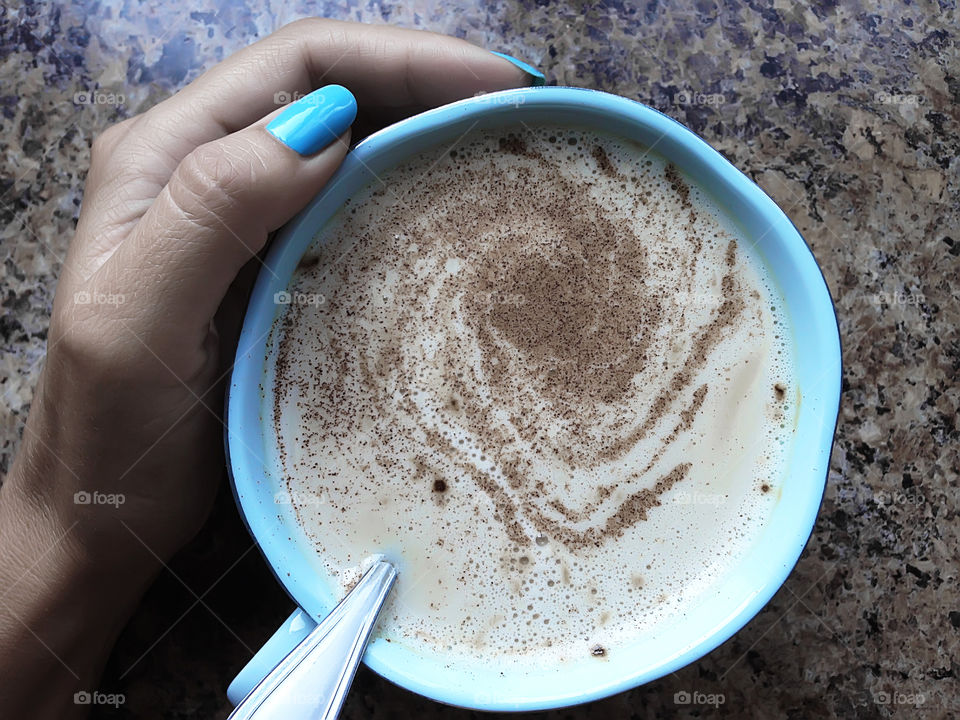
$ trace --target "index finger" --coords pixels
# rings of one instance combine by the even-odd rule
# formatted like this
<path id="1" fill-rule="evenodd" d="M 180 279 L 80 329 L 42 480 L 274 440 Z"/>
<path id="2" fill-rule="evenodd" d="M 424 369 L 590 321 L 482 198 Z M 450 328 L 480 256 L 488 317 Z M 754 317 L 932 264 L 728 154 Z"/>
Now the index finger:
<path id="1" fill-rule="evenodd" d="M 79 230 L 91 222 L 97 226 L 83 247 L 72 245 L 69 261 L 88 276 L 120 241 L 162 190 L 176 167 L 193 149 L 247 127 L 278 108 L 278 102 L 329 84 L 343 85 L 352 91 L 361 109 L 430 107 L 484 92 L 542 82 L 542 76 L 531 75 L 509 60 L 459 39 L 422 31 L 311 18 L 297 21 L 225 59 L 179 92 L 126 124 L 100 154 L 95 154 L 88 174 Z"/>
<path id="2" fill-rule="evenodd" d="M 527 85 L 538 79 L 503 57 L 459 39 L 424 31 L 311 18 L 292 23 L 265 39 L 243 49 L 211 69 L 186 88 L 146 113 L 145 121 L 171 121 L 190 134 L 193 147 L 246 127 L 276 108 L 281 94 L 292 96 L 329 84 L 339 84 L 351 89 L 361 109 L 373 107 L 432 107 L 483 92 Z"/>

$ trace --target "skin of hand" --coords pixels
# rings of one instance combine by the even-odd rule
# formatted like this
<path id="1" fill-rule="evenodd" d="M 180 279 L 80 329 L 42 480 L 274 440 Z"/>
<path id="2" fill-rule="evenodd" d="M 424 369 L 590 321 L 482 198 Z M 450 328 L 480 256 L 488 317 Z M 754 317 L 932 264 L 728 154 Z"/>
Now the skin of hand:
<path id="1" fill-rule="evenodd" d="M 106 130 L 93 144 L 80 217 L 59 281 L 51 319 L 46 360 L 17 455 L 0 495 L 0 718 L 67 718 L 84 716 L 90 706 L 75 703 L 74 692 L 92 691 L 116 637 L 160 567 L 202 526 L 224 474 L 222 408 L 224 380 L 232 364 L 246 280 L 256 272 L 269 233 L 284 224 L 320 190 L 347 153 L 350 130 L 313 155 L 301 155 L 265 129 L 280 113 L 274 94 L 304 94 L 336 82 L 352 91 L 361 113 L 358 123 L 383 121 L 482 92 L 532 84 L 531 77 L 509 61 L 463 41 L 426 32 L 312 19 L 295 22 L 229 58 L 159 105 Z"/>

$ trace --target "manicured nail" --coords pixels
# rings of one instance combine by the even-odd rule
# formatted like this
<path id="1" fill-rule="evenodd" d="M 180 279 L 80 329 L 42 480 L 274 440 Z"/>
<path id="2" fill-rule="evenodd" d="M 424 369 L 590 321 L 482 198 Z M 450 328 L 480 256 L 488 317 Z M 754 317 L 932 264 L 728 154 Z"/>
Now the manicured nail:
<path id="1" fill-rule="evenodd" d="M 302 155 L 307 156 L 318 152 L 329 145 L 347 130 L 353 123 L 357 113 L 357 103 L 351 92 L 341 85 L 329 85 L 312 92 L 288 106 L 266 126 L 267 131 L 283 143 Z"/>
<path id="2" fill-rule="evenodd" d="M 506 54 L 498 52 L 491 53 L 505 59 L 532 77 L 531 86 L 541 86 L 545 85 L 545 76 L 538 70 L 527 63 Z"/>

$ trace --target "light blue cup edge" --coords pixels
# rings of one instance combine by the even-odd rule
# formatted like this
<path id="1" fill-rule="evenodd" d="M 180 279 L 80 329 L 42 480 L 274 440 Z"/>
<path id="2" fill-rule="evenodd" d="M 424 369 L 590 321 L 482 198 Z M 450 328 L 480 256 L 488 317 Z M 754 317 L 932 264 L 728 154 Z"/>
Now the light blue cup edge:
<path id="1" fill-rule="evenodd" d="M 796 508 L 797 528 L 781 561 L 750 599 L 698 643 L 650 671 L 639 674 L 608 668 L 611 680 L 588 690 L 574 689 L 508 702 L 492 698 L 483 701 L 447 691 L 426 679 L 387 666 L 377 657 L 376 644 L 369 649 L 363 660 L 373 670 L 401 686 L 444 703 L 485 710 L 539 710 L 591 701 L 649 682 L 698 659 L 729 638 L 761 610 L 786 579 L 808 541 L 822 498 L 839 406 L 841 363 L 839 334 L 833 303 L 821 271 L 799 232 L 774 202 L 757 186 L 688 128 L 651 108 L 622 97 L 587 89 L 542 87 L 506 91 L 464 100 L 409 118 L 368 137 L 354 148 L 325 190 L 278 234 L 264 264 L 275 271 L 284 263 L 290 272 L 278 271 L 285 284 L 309 240 L 295 253 L 287 246 L 302 225 L 311 228 L 310 240 L 342 203 L 342 198 L 325 211 L 322 204 L 337 195 L 343 182 L 366 171 L 368 160 L 408 141 L 478 116 L 505 115 L 504 124 L 510 124 L 509 113 L 520 108 L 558 109 L 569 113 L 581 110 L 608 116 L 618 125 L 630 124 L 663 136 L 676 152 L 665 154 L 685 169 L 677 154 L 693 158 L 708 175 L 726 184 L 728 192 L 774 230 L 784 247 L 791 272 L 785 276 L 808 290 L 807 317 L 814 319 L 821 360 L 829 367 L 815 384 L 824 386 L 817 395 L 820 423 L 810 431 L 817 435 L 813 455 L 808 457 L 811 482 L 803 507 Z M 241 394 L 237 389 L 261 388 L 265 343 L 260 334 L 271 326 L 278 307 L 271 300 L 275 287 L 265 272 L 259 273 L 240 340 L 238 354 L 227 398 L 227 455 L 232 487 L 240 513 L 278 580 L 294 600 L 313 595 L 301 579 L 311 571 L 289 544 L 268 513 L 249 512 L 237 481 L 258 483 L 263 469 L 242 464 L 251 460 L 250 445 L 241 439 L 259 428 L 259 412 L 251 425 L 237 420 Z M 228 696 L 235 704 L 315 626 L 314 618 L 298 608 L 236 677 L 228 689 Z M 304 573 L 291 569 L 291 558 L 303 566 Z"/>

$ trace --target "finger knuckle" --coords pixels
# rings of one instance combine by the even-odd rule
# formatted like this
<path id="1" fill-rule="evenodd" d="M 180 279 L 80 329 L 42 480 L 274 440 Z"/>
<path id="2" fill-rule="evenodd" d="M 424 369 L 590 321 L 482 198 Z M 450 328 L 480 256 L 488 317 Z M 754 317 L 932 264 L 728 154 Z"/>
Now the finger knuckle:
<path id="1" fill-rule="evenodd" d="M 116 145 L 116 132 L 112 126 L 100 134 L 94 139 L 91 148 L 91 158 L 93 162 L 98 162 L 103 160 L 111 155 Z"/>
<path id="2" fill-rule="evenodd" d="M 324 18 L 308 17 L 304 17 L 296 20 L 287 24 L 281 28 L 280 32 L 286 34 L 299 35 L 303 33 L 308 33 L 316 30 L 327 22 Z"/>
<path id="3" fill-rule="evenodd" d="M 197 206 L 209 210 L 219 210 L 237 204 L 245 175 L 242 165 L 233 155 L 212 143 L 198 147 L 188 154 L 179 164 L 169 186 L 174 199 L 181 208 Z"/>
<path id="4" fill-rule="evenodd" d="M 109 157 L 114 153 L 121 142 L 127 135 L 134 120 L 131 118 L 115 125 L 109 126 L 98 135 L 94 139 L 91 146 L 91 158 L 95 161 L 101 161 Z"/>
<path id="5" fill-rule="evenodd" d="M 116 371 L 119 354 L 96 323 L 72 320 L 59 323 L 55 352 L 51 354 L 60 364 L 64 364 L 74 373 L 89 380 L 100 375 L 108 376 Z"/>

